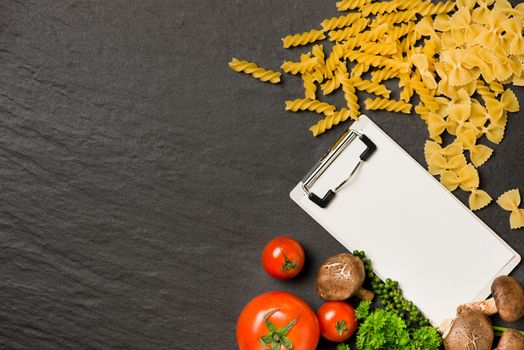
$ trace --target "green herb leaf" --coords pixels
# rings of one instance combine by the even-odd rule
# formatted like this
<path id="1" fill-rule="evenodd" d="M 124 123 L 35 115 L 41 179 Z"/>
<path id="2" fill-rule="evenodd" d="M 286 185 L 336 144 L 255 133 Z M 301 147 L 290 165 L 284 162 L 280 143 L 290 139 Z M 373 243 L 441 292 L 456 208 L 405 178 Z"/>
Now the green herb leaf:
<path id="1" fill-rule="evenodd" d="M 355 311 L 355 315 L 358 320 L 362 320 L 366 319 L 369 315 L 371 303 L 372 302 L 368 300 L 364 300 L 360 302 L 356 310 Z"/>
<path id="2" fill-rule="evenodd" d="M 418 349 L 433 350 L 439 350 L 442 342 L 442 338 L 434 327 L 425 326 L 427 327 L 422 327 L 414 331 L 411 335 L 410 349 L 414 350 Z"/>
<path id="3" fill-rule="evenodd" d="M 341 344 L 338 344 L 336 350 L 351 350 L 349 345 L 343 343 L 339 343 Z"/>
<path id="4" fill-rule="evenodd" d="M 403 319 L 393 311 L 382 309 L 378 309 L 370 314 L 360 326 L 358 331 L 356 344 L 358 350 L 381 350 L 385 349 L 406 350 L 439 350 L 442 342 L 441 337 L 435 328 L 427 326 L 419 328 L 410 333 Z"/>
<path id="5" fill-rule="evenodd" d="M 398 316 L 394 313 L 383 309 L 379 309 L 370 314 L 359 328 L 357 335 L 357 348 L 360 350 L 373 350 L 394 349 L 399 350 L 406 349 L 406 347 L 409 343 L 410 339 L 405 322 Z"/>

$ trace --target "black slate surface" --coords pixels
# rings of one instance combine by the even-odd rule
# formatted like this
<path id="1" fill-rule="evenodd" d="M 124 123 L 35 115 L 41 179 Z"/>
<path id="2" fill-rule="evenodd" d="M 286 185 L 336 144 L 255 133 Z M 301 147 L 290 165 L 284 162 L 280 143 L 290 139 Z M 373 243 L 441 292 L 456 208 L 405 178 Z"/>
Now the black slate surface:
<path id="1" fill-rule="evenodd" d="M 265 291 L 286 290 L 301 296 L 316 309 L 321 303 L 313 288 L 315 272 L 323 259 L 344 249 L 287 197 L 290 190 L 341 132 L 342 128 L 314 140 L 307 128 L 318 118 L 314 115 L 285 113 L 284 100 L 302 96 L 301 79 L 286 76 L 283 85 L 272 86 L 231 71 L 226 64 L 233 56 L 254 61 L 263 66 L 277 68 L 284 59 L 296 59 L 303 49 L 284 50 L 279 40 L 283 35 L 308 30 L 325 18 L 337 15 L 333 1 L 293 0 L 182 1 L 136 0 L 91 1 L 3 0 L 0 6 L 0 349 L 235 349 L 235 319 L 248 300 Z M 524 134 L 524 111 L 510 116 L 506 136 L 488 163 L 481 168 L 482 186 L 495 196 L 514 186 L 524 191 L 522 141 Z M 302 242 L 308 255 L 305 271 L 293 281 L 281 282 L 270 279 L 259 265 L 259 255 L 266 241 L 277 235 L 292 235 Z M 424 124 L 419 118 L 375 111 L 370 116 L 419 162 L 423 162 Z M 524 232 L 509 230 L 508 214 L 493 204 L 477 214 L 519 252 L 524 255 Z M 513 275 L 524 282 L 524 270 L 520 265 Z M 331 349 L 335 346 L 322 342 L 318 349 Z M 341 94 L 327 100 L 342 103 Z M 514 88 L 523 102 L 524 89 Z M 524 329 L 524 321 L 514 325 Z"/>

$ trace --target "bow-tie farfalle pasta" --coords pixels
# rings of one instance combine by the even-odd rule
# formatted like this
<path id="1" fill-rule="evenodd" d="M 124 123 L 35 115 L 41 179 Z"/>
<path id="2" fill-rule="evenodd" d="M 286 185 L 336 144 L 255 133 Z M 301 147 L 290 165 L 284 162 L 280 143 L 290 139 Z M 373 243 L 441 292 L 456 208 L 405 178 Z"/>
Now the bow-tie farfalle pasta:
<path id="1" fill-rule="evenodd" d="M 469 121 L 471 114 L 471 99 L 468 93 L 464 89 L 460 89 L 457 93 L 456 97 L 452 99 L 447 111 L 449 116 L 448 117 L 448 132 L 453 135 L 459 135 L 468 130 L 474 130 L 476 133 L 476 128 L 474 124 Z"/>
<path id="2" fill-rule="evenodd" d="M 503 27 L 506 32 L 504 39 L 511 55 L 524 55 L 524 39 L 522 34 L 522 30 L 523 24 L 522 19 L 518 17 L 516 17 L 509 19 L 503 23 Z"/>
<path id="3" fill-rule="evenodd" d="M 474 211 L 479 210 L 485 207 L 492 201 L 492 197 L 485 191 L 477 188 L 471 188 L 469 191 L 471 192 L 469 196 L 468 201 L 470 209 Z"/>
<path id="4" fill-rule="evenodd" d="M 456 5 L 459 10 L 465 8 L 469 9 L 467 10 L 471 10 L 474 8 L 477 1 L 478 0 L 457 0 L 456 3 Z"/>
<path id="5" fill-rule="evenodd" d="M 442 143 L 442 138 L 441 136 L 445 130 L 449 128 L 452 124 L 444 117 L 436 113 L 429 112 L 427 120 L 427 126 L 430 138 L 436 142 L 440 144 Z"/>
<path id="6" fill-rule="evenodd" d="M 454 191 L 459 187 L 465 191 L 469 191 L 473 188 L 479 188 L 479 177 L 477 169 L 471 164 L 468 164 L 464 167 L 456 171 L 447 170 L 441 173 L 441 183 L 450 191 Z"/>
<path id="7" fill-rule="evenodd" d="M 465 157 L 462 153 L 453 157 L 448 160 L 442 155 L 438 154 L 434 154 L 429 158 L 428 163 L 428 171 L 433 175 L 441 175 L 445 171 L 449 170 L 457 172 L 461 169 L 466 166 L 467 162 Z"/>
<path id="8" fill-rule="evenodd" d="M 500 43 L 500 37 L 504 29 L 503 25 L 508 19 L 504 14 L 502 10 L 492 10 L 487 19 L 487 24 L 484 26 L 479 26 L 479 32 L 476 38 L 476 42 L 484 47 L 493 48 L 497 47 Z"/>
<path id="9" fill-rule="evenodd" d="M 491 157 L 493 150 L 487 146 L 480 144 L 476 144 L 476 140 L 477 138 L 473 130 L 467 130 L 461 134 L 457 137 L 457 141 L 463 144 L 464 149 L 468 150 L 470 155 L 471 162 L 477 167 L 479 167 L 487 161 Z"/>
<path id="10" fill-rule="evenodd" d="M 474 67 L 470 68 L 464 65 L 467 52 L 462 49 L 454 49 L 443 52 L 441 55 L 441 62 L 445 63 L 449 67 L 449 71 L 447 71 L 447 78 L 450 85 L 455 86 L 461 86 L 470 83 L 477 78 L 480 74 L 480 70 Z"/>
<path id="11" fill-rule="evenodd" d="M 492 143 L 498 144 L 503 140 L 504 134 L 507 121 L 507 117 L 505 115 L 497 120 L 494 120 L 488 113 L 487 109 L 483 106 L 476 99 L 472 99 L 470 122 L 476 127 L 480 135 L 485 135 Z"/>
<path id="12" fill-rule="evenodd" d="M 524 209 L 519 208 L 521 200 L 520 194 L 518 189 L 513 189 L 508 191 L 503 194 L 497 199 L 497 203 L 505 210 L 511 212 L 510 217 L 510 227 L 513 229 L 524 227 Z"/>
<path id="13" fill-rule="evenodd" d="M 418 70 L 423 81 L 428 89 L 433 89 L 437 88 L 437 83 L 433 74 L 429 69 L 429 62 L 427 56 L 423 54 L 415 54 L 411 56 L 411 60 L 413 64 Z"/>
<path id="14" fill-rule="evenodd" d="M 462 155 L 464 150 L 461 143 L 454 142 L 445 147 L 444 148 L 437 143 L 433 141 L 426 141 L 424 149 L 424 153 L 426 161 L 429 167 L 429 160 L 432 156 L 437 155 L 445 157 L 448 160 L 458 155 Z"/>
<path id="15" fill-rule="evenodd" d="M 507 89 L 501 96 L 499 101 L 494 98 L 490 98 L 486 99 L 486 107 L 490 115 L 496 120 L 501 119 L 505 112 L 516 112 L 520 110 L 520 106 L 517 98 L 515 94 L 511 90 Z"/>
<path id="16" fill-rule="evenodd" d="M 454 0 L 449 1 L 419 0 L 340 0 L 336 4 L 339 11 L 347 12 L 320 22 L 321 30 L 315 29 L 283 37 L 284 47 L 290 48 L 312 44 L 308 52 L 289 52 L 296 57 L 285 62 L 281 68 L 287 73 L 301 76 L 305 97 L 286 102 L 286 110 L 297 112 L 307 110 L 323 116 L 309 129 L 315 137 L 349 120 L 358 120 L 362 104 L 366 109 L 410 114 L 412 109 L 426 123 L 430 141 L 425 142 L 424 153 L 429 172 L 435 176 L 440 176 L 441 181 L 450 191 L 459 188 L 469 193 L 469 205 L 472 210 L 482 209 L 492 201 L 490 195 L 479 187 L 478 167 L 484 164 L 493 154 L 493 149 L 485 144 L 497 145 L 502 142 L 511 114 L 520 111 L 518 99 L 508 85 L 524 86 L 524 3 L 513 7 L 508 0 Z M 232 67 L 262 80 L 277 83 L 281 73 L 264 70 L 248 62 L 242 63 L 234 61 Z M 338 89 L 343 91 L 345 105 L 340 108 L 320 100 L 319 95 L 335 94 Z M 393 98 L 394 92 L 389 83 L 398 82 L 399 98 Z M 373 95 L 362 103 L 359 99 L 361 91 Z M 316 42 L 329 39 L 331 50 Z M 387 87 L 381 83 L 388 80 Z"/>
<path id="17" fill-rule="evenodd" d="M 481 24 L 485 24 L 487 23 L 489 18 L 490 12 L 489 6 L 494 5 L 492 4 L 496 1 L 494 0 L 477 0 L 478 7 L 472 10 L 472 20 L 477 23 Z"/>

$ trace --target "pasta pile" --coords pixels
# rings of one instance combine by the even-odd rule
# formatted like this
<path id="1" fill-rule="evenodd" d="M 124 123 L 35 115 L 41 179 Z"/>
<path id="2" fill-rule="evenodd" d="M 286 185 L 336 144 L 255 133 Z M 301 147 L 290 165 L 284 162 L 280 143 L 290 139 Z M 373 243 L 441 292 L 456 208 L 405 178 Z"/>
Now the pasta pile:
<path id="1" fill-rule="evenodd" d="M 493 152 L 493 146 L 502 142 L 509 113 L 521 110 L 517 97 L 506 85 L 524 86 L 524 3 L 514 7 L 506 0 L 464 0 L 433 2 L 429 0 L 341 0 L 335 4 L 339 11 L 354 11 L 322 21 L 320 28 L 299 34 L 288 35 L 282 39 L 285 48 L 312 44 L 309 52 L 300 55 L 299 60 L 283 62 L 281 69 L 286 73 L 299 76 L 303 79 L 304 97 L 286 102 L 286 110 L 293 112 L 308 110 L 315 112 L 324 117 L 309 129 L 316 136 L 349 119 L 357 120 L 360 114 L 359 91 L 377 96 L 364 100 L 366 110 L 384 110 L 409 114 L 414 112 L 426 123 L 429 138 L 423 149 L 429 172 L 439 177 L 442 184 L 451 192 L 459 188 L 469 193 L 469 206 L 473 210 L 484 208 L 492 201 L 492 197 L 480 187 L 478 168 L 487 162 Z M 524 227 L 524 215 L 520 205 L 520 193 L 515 189 L 505 193 L 496 201 L 502 208 L 511 212 L 510 227 L 515 228 Z M 275 72 L 263 70 L 248 61 L 241 68 L 234 58 L 230 64 L 233 69 L 246 72 L 261 80 L 277 83 Z M 319 99 L 319 95 L 328 95 L 341 89 L 347 105 L 340 109 Z M 384 82 L 396 78 L 400 91 L 399 98 L 394 98 Z M 330 41 L 331 52 L 318 42 L 326 39 Z M 444 135 L 450 142 L 443 146 Z"/>

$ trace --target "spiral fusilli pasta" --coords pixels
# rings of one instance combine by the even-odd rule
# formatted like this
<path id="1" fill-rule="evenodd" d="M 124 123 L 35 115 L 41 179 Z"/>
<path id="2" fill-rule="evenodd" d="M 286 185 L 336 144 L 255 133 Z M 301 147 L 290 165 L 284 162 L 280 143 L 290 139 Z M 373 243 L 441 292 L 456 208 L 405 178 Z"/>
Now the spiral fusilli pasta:
<path id="1" fill-rule="evenodd" d="M 366 53 L 376 55 L 391 55 L 397 52 L 397 46 L 395 45 L 391 45 L 390 43 L 382 42 L 366 42 L 361 45 L 360 50 Z"/>
<path id="2" fill-rule="evenodd" d="M 401 101 L 396 101 L 383 98 L 379 98 L 373 99 L 369 98 L 364 101 L 367 110 L 376 110 L 381 109 L 389 111 L 400 112 L 407 114 L 411 112 L 412 105 L 408 103 Z"/>
<path id="3" fill-rule="evenodd" d="M 398 77 L 399 73 L 397 70 L 390 68 L 385 68 L 380 70 L 376 70 L 371 73 L 372 77 L 371 80 L 374 82 L 379 83 L 383 81 Z"/>
<path id="4" fill-rule="evenodd" d="M 394 12 L 381 15 L 377 16 L 377 17 L 372 23 L 373 26 L 385 23 L 390 24 L 394 24 L 404 22 L 412 21 L 416 16 L 416 11 L 412 9 L 398 12 Z"/>
<path id="5" fill-rule="evenodd" d="M 309 73 L 307 73 L 302 75 L 303 82 L 305 93 L 305 97 L 313 100 L 316 99 L 316 90 L 317 88 L 314 81 L 315 81 L 313 74 Z"/>
<path id="6" fill-rule="evenodd" d="M 287 36 L 282 39 L 284 48 L 288 48 L 298 46 L 305 45 L 325 38 L 325 33 L 321 30 L 312 29 L 313 30 L 299 34 L 292 34 Z"/>
<path id="7" fill-rule="evenodd" d="M 410 71 L 410 66 L 409 62 L 401 62 L 396 60 L 381 56 L 373 55 L 353 50 L 345 52 L 344 57 L 349 59 L 350 61 L 354 61 L 375 67 L 382 67 L 394 69 L 399 71 L 401 73 Z"/>
<path id="8" fill-rule="evenodd" d="M 344 11 L 351 10 L 356 8 L 360 8 L 367 4 L 371 2 L 373 0 L 342 0 L 338 2 L 337 1 L 336 5 L 339 11 Z"/>
<path id="9" fill-rule="evenodd" d="M 270 70 L 265 69 L 258 66 L 254 63 L 247 61 L 239 60 L 234 57 L 229 64 L 230 68 L 237 72 L 242 72 L 250 75 L 259 80 L 266 82 L 275 83 L 279 83 L 281 80 L 281 73 Z"/>
<path id="10" fill-rule="evenodd" d="M 286 61 L 283 63 L 281 67 L 284 72 L 296 75 L 297 74 L 304 74 L 304 73 L 313 71 L 314 67 L 318 64 L 318 60 L 316 57 L 312 57 L 300 62 Z"/>
<path id="11" fill-rule="evenodd" d="M 373 3 L 366 5 L 361 8 L 362 15 L 365 17 L 369 16 L 371 14 L 375 15 L 378 14 L 390 13 L 394 11 L 398 8 L 399 4 L 400 1 L 396 0 L 391 0 L 393 1 L 386 1 Z"/>
<path id="12" fill-rule="evenodd" d="M 360 18 L 350 26 L 346 28 L 340 30 L 330 31 L 329 36 L 331 41 L 336 41 L 338 42 L 343 41 L 355 36 L 364 30 L 369 22 L 370 19 Z"/>
<path id="13" fill-rule="evenodd" d="M 423 4 L 422 0 L 403 0 L 399 2 L 398 9 L 400 10 L 404 10 L 415 9 L 422 5 Z"/>
<path id="14" fill-rule="evenodd" d="M 343 108 L 339 111 L 337 111 L 331 115 L 321 120 L 316 124 L 310 127 L 310 130 L 313 134 L 313 136 L 317 136 L 321 134 L 335 126 L 347 120 L 353 116 L 350 110 L 346 108 Z M 352 118 L 355 119 L 357 118 Z"/>
<path id="15" fill-rule="evenodd" d="M 358 102 L 358 97 L 356 94 L 356 90 L 352 83 L 350 79 L 346 77 L 341 77 L 341 81 L 342 89 L 344 93 L 344 97 L 346 101 L 348 109 L 350 110 L 350 114 L 351 118 L 355 119 L 360 116 L 360 106 Z"/>
<path id="16" fill-rule="evenodd" d="M 356 89 L 380 96 L 384 97 L 389 98 L 391 91 L 385 86 L 381 84 L 374 82 L 370 80 L 364 80 L 360 78 L 356 77 L 351 79 L 353 85 Z"/>
<path id="17" fill-rule="evenodd" d="M 323 114 L 327 116 L 331 115 L 336 111 L 336 107 L 327 103 L 307 98 L 297 99 L 290 101 L 286 101 L 286 110 L 294 112 L 307 110 L 312 111 Z"/>
<path id="18" fill-rule="evenodd" d="M 418 6 L 417 12 L 423 16 L 433 15 L 437 15 L 451 12 L 455 10 L 455 1 L 439 2 L 435 3 L 428 1 Z"/>
<path id="19" fill-rule="evenodd" d="M 344 16 L 336 17 L 324 20 L 321 24 L 322 27 L 324 31 L 327 31 L 345 27 L 349 26 L 361 18 L 361 14 L 359 13 L 351 13 L 349 14 Z"/>

